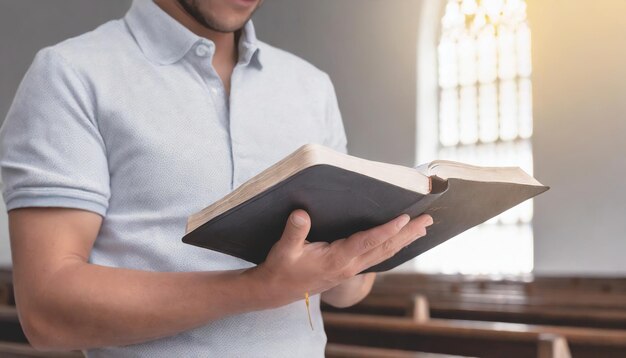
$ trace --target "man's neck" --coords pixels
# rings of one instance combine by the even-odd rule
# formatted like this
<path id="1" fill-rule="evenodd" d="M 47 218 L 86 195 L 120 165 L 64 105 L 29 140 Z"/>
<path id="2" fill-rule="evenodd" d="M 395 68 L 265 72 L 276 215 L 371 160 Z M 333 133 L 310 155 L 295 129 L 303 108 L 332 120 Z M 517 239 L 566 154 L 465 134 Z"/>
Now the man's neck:
<path id="1" fill-rule="evenodd" d="M 230 85 L 230 77 L 238 58 L 238 46 L 236 45 L 239 35 L 233 32 L 227 33 L 215 31 L 204 26 L 194 19 L 177 1 L 169 0 L 153 0 L 159 7 L 184 26 L 197 35 L 215 42 L 215 53 L 213 57 L 213 66 L 220 76 L 228 94 Z"/>

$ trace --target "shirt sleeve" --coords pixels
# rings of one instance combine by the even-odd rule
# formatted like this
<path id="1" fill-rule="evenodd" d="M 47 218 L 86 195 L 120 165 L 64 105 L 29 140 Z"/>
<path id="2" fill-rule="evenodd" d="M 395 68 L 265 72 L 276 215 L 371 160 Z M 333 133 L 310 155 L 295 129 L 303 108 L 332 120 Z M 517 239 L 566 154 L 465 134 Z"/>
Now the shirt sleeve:
<path id="1" fill-rule="evenodd" d="M 87 87 L 78 74 L 60 54 L 52 48 L 46 48 L 38 53 L 20 85 L 13 103 L 0 131 L 0 166 L 3 184 L 3 194 L 7 210 L 24 207 L 64 207 L 88 210 L 104 216 L 107 210 L 110 195 L 108 166 L 104 141 L 98 129 L 94 113 L 94 102 Z"/>
<path id="2" fill-rule="evenodd" d="M 326 75 L 327 88 L 327 112 L 326 110 L 327 132 L 325 145 L 333 149 L 342 153 L 347 153 L 347 140 L 337 99 L 334 87 L 328 75 Z"/>

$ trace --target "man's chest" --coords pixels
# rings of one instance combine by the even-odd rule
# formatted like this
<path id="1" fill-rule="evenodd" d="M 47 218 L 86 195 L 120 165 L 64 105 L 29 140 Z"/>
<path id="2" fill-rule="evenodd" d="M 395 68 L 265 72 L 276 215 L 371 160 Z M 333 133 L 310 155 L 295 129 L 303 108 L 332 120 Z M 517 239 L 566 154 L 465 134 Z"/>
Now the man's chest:
<path id="1" fill-rule="evenodd" d="M 99 105 L 98 124 L 106 146 L 111 181 L 112 197 L 117 192 L 124 195 L 125 201 L 150 202 L 158 205 L 170 205 L 175 202 L 194 203 L 199 208 L 219 198 L 302 145 L 308 143 L 323 143 L 325 134 L 325 108 L 322 102 L 289 81 L 273 83 L 262 77 L 235 72 L 232 78 L 230 98 L 224 96 L 216 83 L 191 73 L 179 72 L 126 79 L 125 84 L 107 90 L 117 94 Z"/>

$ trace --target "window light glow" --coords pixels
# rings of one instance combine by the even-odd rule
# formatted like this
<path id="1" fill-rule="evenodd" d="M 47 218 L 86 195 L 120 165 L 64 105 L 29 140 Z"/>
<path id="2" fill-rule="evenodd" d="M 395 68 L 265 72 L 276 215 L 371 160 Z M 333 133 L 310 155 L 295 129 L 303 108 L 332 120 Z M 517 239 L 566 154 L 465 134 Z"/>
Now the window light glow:
<path id="1" fill-rule="evenodd" d="M 439 90 L 438 159 L 454 160 L 484 166 L 518 166 L 533 175 L 532 149 L 530 139 L 532 135 L 531 32 L 526 19 L 526 2 L 522 0 L 448 0 L 441 23 L 441 35 L 437 49 Z M 486 274 L 518 274 L 531 272 L 533 259 L 532 202 L 529 200 L 439 246 L 413 261 L 414 268 L 420 271 L 451 273 Z"/>

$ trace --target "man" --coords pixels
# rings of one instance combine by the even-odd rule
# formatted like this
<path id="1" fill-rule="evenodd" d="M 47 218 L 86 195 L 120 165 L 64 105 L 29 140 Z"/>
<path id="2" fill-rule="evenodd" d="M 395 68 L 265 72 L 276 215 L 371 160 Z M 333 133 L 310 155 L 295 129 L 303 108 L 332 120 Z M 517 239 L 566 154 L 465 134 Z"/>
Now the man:
<path id="1" fill-rule="evenodd" d="M 301 59 L 258 41 L 249 19 L 262 0 L 136 0 L 124 19 L 112 21 L 91 32 L 40 51 L 23 80 L 0 134 L 2 177 L 9 216 L 17 303 L 22 325 L 33 346 L 44 349 L 85 349 L 93 357 L 145 356 L 286 357 L 322 356 L 326 339 L 319 309 L 320 298 L 333 306 L 350 306 L 368 294 L 375 275 L 356 275 L 363 270 L 386 259 L 418 237 L 432 221 L 427 215 L 411 221 L 405 216 L 331 244 L 305 242 L 312 221 L 303 210 L 294 211 L 286 223 L 284 233 L 264 263 L 257 266 L 226 255 L 181 244 L 186 217 L 214 201 L 303 144 L 314 141 L 345 152 L 346 142 L 333 88 L 327 76 Z M 306 292 L 311 294 L 312 331 L 303 300 Z"/>

